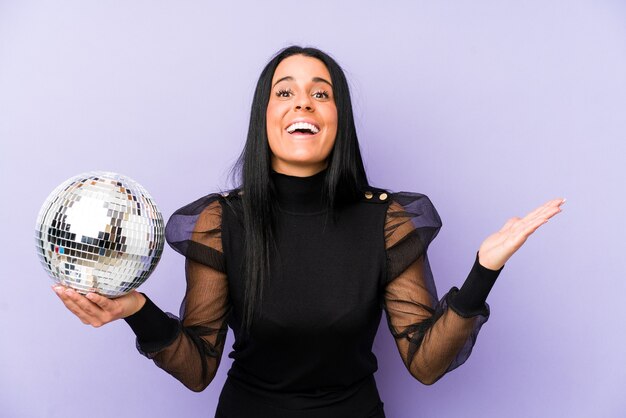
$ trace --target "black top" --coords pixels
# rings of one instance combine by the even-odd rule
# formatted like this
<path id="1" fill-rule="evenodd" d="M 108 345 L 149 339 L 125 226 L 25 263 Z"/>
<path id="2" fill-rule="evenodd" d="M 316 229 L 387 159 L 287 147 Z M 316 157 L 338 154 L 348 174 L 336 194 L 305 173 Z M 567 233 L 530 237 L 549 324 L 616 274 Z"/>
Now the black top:
<path id="1" fill-rule="evenodd" d="M 166 226 L 166 238 L 171 246 L 186 257 L 187 292 L 181 308 L 180 319 L 164 313 L 149 300 L 139 312 L 126 319 L 136 334 L 138 350 L 192 390 L 203 390 L 213 379 L 221 358 L 227 326 L 234 330 L 235 342 L 229 356 L 234 359 L 217 408 L 217 417 L 294 418 L 385 417 L 373 376 L 378 363 L 371 349 L 383 310 L 407 370 L 424 384 L 431 384 L 468 359 L 481 326 L 489 318 L 489 308 L 485 300 L 499 273 L 483 267 L 476 261 L 461 289 L 454 287 L 439 300 L 425 251 L 441 226 L 440 218 L 426 195 L 406 192 L 394 193 L 374 188 L 365 191 L 361 200 L 338 210 L 335 222 L 322 203 L 321 192 L 326 170 L 309 177 L 297 177 L 271 172 L 279 208 L 276 229 L 277 250 L 272 252 L 270 281 L 264 289 L 261 316 L 254 322 L 249 339 L 242 339 L 240 330 L 244 297 L 244 281 L 242 276 L 243 240 L 241 201 L 244 196 L 236 192 L 226 196 L 214 192 L 176 211 Z"/>

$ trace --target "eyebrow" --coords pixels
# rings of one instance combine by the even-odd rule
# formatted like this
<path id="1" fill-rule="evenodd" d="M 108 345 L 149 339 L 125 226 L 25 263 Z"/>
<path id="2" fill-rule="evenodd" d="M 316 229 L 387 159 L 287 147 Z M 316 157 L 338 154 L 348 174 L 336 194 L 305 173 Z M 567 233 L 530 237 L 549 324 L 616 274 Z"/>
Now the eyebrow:
<path id="1" fill-rule="evenodd" d="M 325 79 L 320 77 L 313 77 L 312 80 L 314 82 L 322 82 L 327 84 L 331 87 L 333 87 L 331 83 Z M 276 81 L 272 87 L 274 87 L 279 83 L 283 81 L 292 81 L 295 79 L 291 76 L 286 76 Z"/>

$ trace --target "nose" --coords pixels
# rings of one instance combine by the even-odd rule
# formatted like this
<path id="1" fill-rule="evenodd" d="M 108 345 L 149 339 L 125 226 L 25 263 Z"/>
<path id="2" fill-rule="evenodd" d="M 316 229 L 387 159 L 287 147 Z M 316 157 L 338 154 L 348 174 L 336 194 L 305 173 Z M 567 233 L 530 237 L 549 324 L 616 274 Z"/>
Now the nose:
<path id="1" fill-rule="evenodd" d="M 309 97 L 306 95 L 302 98 L 300 98 L 298 102 L 296 102 L 295 110 L 303 110 L 303 109 L 309 112 L 315 111 L 314 110 L 314 109 L 311 102 Z"/>

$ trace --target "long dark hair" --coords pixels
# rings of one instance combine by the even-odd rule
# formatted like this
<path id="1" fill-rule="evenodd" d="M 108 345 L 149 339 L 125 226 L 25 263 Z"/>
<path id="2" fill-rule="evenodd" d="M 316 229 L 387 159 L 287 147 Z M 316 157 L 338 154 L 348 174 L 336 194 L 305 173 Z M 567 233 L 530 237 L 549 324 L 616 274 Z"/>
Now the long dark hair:
<path id="1" fill-rule="evenodd" d="M 368 182 L 360 151 L 355 127 L 348 83 L 342 69 L 336 61 L 321 50 L 310 47 L 291 46 L 281 50 L 270 60 L 261 73 L 254 92 L 246 144 L 241 154 L 231 170 L 233 178 L 239 178 L 243 212 L 243 225 L 245 233 L 243 272 L 245 279 L 244 308 L 242 323 L 244 334 L 249 331 L 254 317 L 259 313 L 263 292 L 263 288 L 270 274 L 270 256 L 272 248 L 275 248 L 274 232 L 276 204 L 271 176 L 271 152 L 268 142 L 266 126 L 266 113 L 272 87 L 271 83 L 276 68 L 283 59 L 293 55 L 302 55 L 318 59 L 324 63 L 330 73 L 338 119 L 337 134 L 333 148 L 328 158 L 327 172 L 322 193 L 330 213 L 334 214 L 336 209 L 359 198 L 363 189 L 367 187 Z"/>

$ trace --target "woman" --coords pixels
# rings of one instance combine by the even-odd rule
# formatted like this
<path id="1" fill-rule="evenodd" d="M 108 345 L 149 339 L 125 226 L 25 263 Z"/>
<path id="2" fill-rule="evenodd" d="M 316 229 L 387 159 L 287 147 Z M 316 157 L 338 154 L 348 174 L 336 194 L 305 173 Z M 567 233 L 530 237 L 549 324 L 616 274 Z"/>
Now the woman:
<path id="1" fill-rule="evenodd" d="M 460 290 L 454 287 L 438 301 L 426 251 L 442 224 L 428 197 L 417 193 L 391 193 L 368 185 L 355 130 L 347 82 L 339 65 L 325 53 L 313 48 L 289 47 L 279 52 L 265 67 L 256 86 L 247 141 L 237 166 L 241 173 L 241 187 L 222 194 L 212 193 L 178 210 L 169 220 L 165 234 L 170 245 L 186 257 L 187 292 L 181 307 L 181 320 L 160 310 L 144 295 L 136 291 L 112 301 L 93 293 L 82 296 L 70 289 L 54 288 L 67 307 L 85 323 L 97 326 L 124 317 L 136 334 L 138 350 L 194 391 L 202 391 L 214 377 L 220 361 L 228 325 L 236 337 L 230 357 L 234 359 L 217 408 L 217 417 L 385 417 L 373 376 L 378 364 L 371 350 L 383 308 L 401 356 L 412 376 L 429 386 L 468 359 L 478 332 L 490 313 L 485 300 L 504 264 L 535 230 L 558 212 L 565 199 L 551 200 L 522 219 L 513 218 L 481 244 L 474 265 Z"/>

